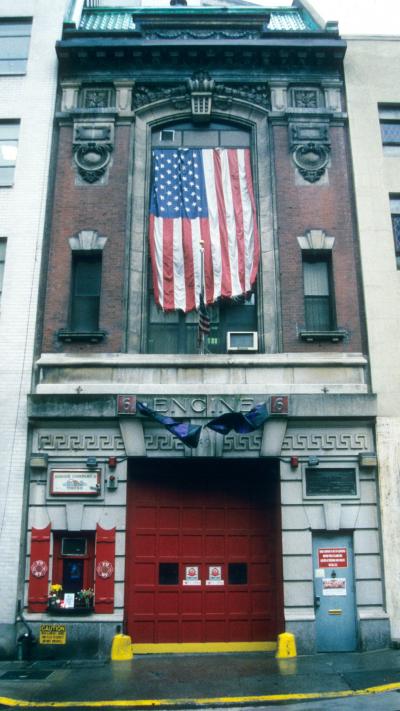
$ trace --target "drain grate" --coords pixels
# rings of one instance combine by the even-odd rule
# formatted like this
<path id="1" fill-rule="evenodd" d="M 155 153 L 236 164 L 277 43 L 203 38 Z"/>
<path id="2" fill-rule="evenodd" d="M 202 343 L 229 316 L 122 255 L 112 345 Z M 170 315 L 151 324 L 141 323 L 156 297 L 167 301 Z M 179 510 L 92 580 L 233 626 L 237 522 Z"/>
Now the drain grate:
<path id="1" fill-rule="evenodd" d="M 53 670 L 40 670 L 34 671 L 28 670 L 24 671 L 22 670 L 16 671 L 12 670 L 5 673 L 1 675 L 0 679 L 17 680 L 37 680 L 46 679 L 49 675 L 53 673 Z"/>

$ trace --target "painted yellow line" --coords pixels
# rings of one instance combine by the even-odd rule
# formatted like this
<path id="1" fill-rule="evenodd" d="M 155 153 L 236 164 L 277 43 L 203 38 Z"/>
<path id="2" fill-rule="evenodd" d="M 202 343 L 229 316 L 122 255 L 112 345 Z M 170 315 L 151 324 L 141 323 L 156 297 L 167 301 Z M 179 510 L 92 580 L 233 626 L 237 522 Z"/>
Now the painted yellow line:
<path id="1" fill-rule="evenodd" d="M 400 690 L 400 682 L 354 690 L 343 690 L 339 691 L 285 694 L 250 696 L 197 698 L 126 700 L 78 701 L 58 701 L 38 702 L 14 699 L 0 696 L 0 702 L 1 706 L 28 708 L 70 708 L 74 707 L 87 708 L 94 708 L 109 707 L 118 708 L 131 707 L 135 708 L 156 707 L 169 707 L 189 705 L 196 706 L 205 706 L 219 704 L 229 705 L 236 704 L 247 704 L 267 702 L 288 701 L 318 700 L 371 695 Z"/>
<path id="2" fill-rule="evenodd" d="M 163 654 L 186 653 L 210 653 L 243 652 L 271 652 L 276 650 L 277 646 L 277 642 L 231 642 L 229 643 L 219 642 L 213 643 L 176 643 L 154 644 L 131 644 L 133 654 Z"/>

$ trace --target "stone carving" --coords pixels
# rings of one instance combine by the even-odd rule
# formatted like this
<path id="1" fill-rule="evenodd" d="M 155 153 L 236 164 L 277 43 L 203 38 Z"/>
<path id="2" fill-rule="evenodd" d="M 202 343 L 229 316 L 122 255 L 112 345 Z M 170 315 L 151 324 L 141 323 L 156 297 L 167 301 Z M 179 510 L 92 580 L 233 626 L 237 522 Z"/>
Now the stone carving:
<path id="1" fill-rule="evenodd" d="M 307 109 L 314 108 L 318 108 L 319 103 L 318 101 L 319 93 L 317 89 L 293 89 L 292 93 L 293 97 L 293 103 L 296 108 L 303 108 Z"/>
<path id="2" fill-rule="evenodd" d="M 185 447 L 183 443 L 171 434 L 167 432 L 164 433 L 158 432 L 153 434 L 145 433 L 145 441 L 146 451 L 179 451 L 184 452 Z"/>
<path id="3" fill-rule="evenodd" d="M 270 110 L 271 102 L 270 91 L 266 84 L 251 84 L 231 85 L 217 84 L 215 88 L 215 95 L 214 99 L 215 105 L 219 108 L 226 108 L 233 98 L 241 99 L 250 103 L 259 105 Z"/>
<path id="4" fill-rule="evenodd" d="M 295 164 L 303 178 L 309 182 L 313 183 L 318 181 L 324 173 L 329 160 L 329 152 L 327 146 L 318 145 L 312 142 L 297 147 L 293 152 L 293 159 Z"/>
<path id="5" fill-rule="evenodd" d="M 113 90 L 109 88 L 90 87 L 92 88 L 82 88 L 81 93 L 80 102 L 83 108 L 92 109 L 108 108 L 114 104 L 113 97 Z"/>
<path id="6" fill-rule="evenodd" d="M 331 451 L 336 450 L 346 450 L 357 451 L 364 450 L 368 451 L 369 447 L 369 439 L 366 433 L 345 433 L 331 433 L 287 434 L 284 439 L 282 446 L 282 451 L 290 451 L 299 450 L 303 451 L 312 450 L 319 450 L 317 451 L 327 450 Z"/>
<path id="7" fill-rule="evenodd" d="M 113 451 L 117 450 L 125 451 L 123 441 L 121 435 L 93 434 L 64 434 L 40 433 L 38 437 L 38 447 L 39 451 L 48 451 L 52 450 L 57 451 Z"/>
<path id="8" fill-rule="evenodd" d="M 307 181 L 312 183 L 317 182 L 324 173 L 329 160 L 330 147 L 329 132 L 328 124 L 312 122 L 308 123 L 298 122 L 289 122 L 289 129 L 290 147 L 292 154 L 293 160 L 300 173 Z"/>
<path id="9" fill-rule="evenodd" d="M 74 127 L 73 150 L 74 161 L 78 169 L 79 174 L 86 182 L 93 183 L 100 179 L 105 172 L 109 164 L 113 148 L 114 136 L 114 126 L 112 122 L 102 122 L 94 121 L 92 122 L 75 122 Z"/>
<path id="10" fill-rule="evenodd" d="M 151 87 L 147 85 L 136 85 L 133 97 L 133 108 L 138 109 L 145 105 L 154 103 L 158 101 L 168 99 L 174 102 L 183 102 L 182 107 L 188 106 L 190 102 L 190 98 L 187 87 L 183 84 L 166 87 Z"/>
<path id="11" fill-rule="evenodd" d="M 237 451 L 241 452 L 246 451 L 260 452 L 262 440 L 262 434 L 258 433 L 247 435 L 233 434 L 226 435 L 223 439 L 223 452 L 230 452 Z"/>
<path id="12" fill-rule="evenodd" d="M 204 40 L 209 39 L 259 39 L 262 35 L 262 33 L 258 31 L 234 30 L 212 30 L 192 29 L 194 30 L 184 29 L 180 30 L 176 29 L 169 29 L 167 30 L 152 30 L 146 32 L 146 39 L 163 39 L 167 40 L 186 39 L 200 39 Z"/>

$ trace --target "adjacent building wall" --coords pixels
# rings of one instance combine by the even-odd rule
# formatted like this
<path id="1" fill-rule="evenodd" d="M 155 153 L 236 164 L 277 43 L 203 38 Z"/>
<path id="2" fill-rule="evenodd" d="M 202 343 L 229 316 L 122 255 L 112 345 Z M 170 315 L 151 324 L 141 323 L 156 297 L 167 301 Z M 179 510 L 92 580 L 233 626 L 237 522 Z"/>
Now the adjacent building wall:
<path id="1" fill-rule="evenodd" d="M 398 571 L 400 567 L 400 532 L 399 523 L 400 489 L 399 483 L 400 461 L 400 418 L 399 414 L 400 392 L 400 272 L 397 268 L 390 212 L 389 194 L 400 194 L 400 153 L 384 151 L 381 139 L 378 109 L 379 104 L 400 104 L 400 87 L 398 79 L 400 71 L 400 37 L 349 37 L 345 65 L 346 83 L 358 218 L 371 369 L 372 387 L 378 398 L 378 415 L 376 428 L 380 489 L 380 500 L 385 567 L 387 608 L 391 619 L 391 633 L 394 640 L 400 639 L 400 602 L 398 590 Z"/>
<path id="2" fill-rule="evenodd" d="M 19 121 L 19 138 L 14 183 L 11 187 L 0 187 L 0 237 L 7 239 L 5 270 L 1 303 L 0 336 L 1 385 L 0 394 L 0 547 L 1 576 L 0 583 L 0 657 L 10 653 L 14 645 L 17 590 L 27 431 L 26 396 L 30 389 L 39 273 L 45 214 L 49 163 L 56 89 L 57 67 L 54 44 L 61 31 L 65 0 L 55 0 L 50 3 L 45 0 L 21 0 L 17 3 L 3 0 L 0 10 L 0 18 L 32 18 L 32 29 L 26 75 L 0 75 L 0 121 Z"/>

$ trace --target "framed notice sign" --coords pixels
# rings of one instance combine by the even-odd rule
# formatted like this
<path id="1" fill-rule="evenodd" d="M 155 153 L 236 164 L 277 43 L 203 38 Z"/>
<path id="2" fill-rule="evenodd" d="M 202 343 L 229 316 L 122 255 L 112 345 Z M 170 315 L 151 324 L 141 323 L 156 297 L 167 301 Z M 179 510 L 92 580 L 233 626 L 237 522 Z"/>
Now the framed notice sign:
<path id="1" fill-rule="evenodd" d="M 88 469 L 55 469 L 50 471 L 50 494 L 53 496 L 96 496 L 100 494 L 101 484 L 101 474 L 100 469 Z"/>

